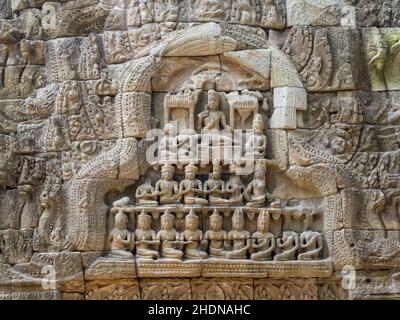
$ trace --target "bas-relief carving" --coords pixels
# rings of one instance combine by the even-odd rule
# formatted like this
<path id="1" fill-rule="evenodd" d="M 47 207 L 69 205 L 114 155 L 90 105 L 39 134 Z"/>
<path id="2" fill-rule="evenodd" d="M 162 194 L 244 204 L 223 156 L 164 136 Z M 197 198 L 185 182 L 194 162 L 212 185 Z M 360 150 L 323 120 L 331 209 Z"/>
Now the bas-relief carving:
<path id="1" fill-rule="evenodd" d="M 399 59 L 400 37 L 399 35 L 400 31 L 398 28 L 368 28 L 363 30 L 364 49 L 369 68 L 369 72 L 372 91 L 399 90 L 398 78 L 399 80 L 398 68 L 396 68 Z"/>
<path id="2" fill-rule="evenodd" d="M 320 91 L 328 91 L 351 90 L 357 89 L 357 83 L 359 82 L 360 64 L 355 61 L 360 61 L 360 50 L 361 40 L 358 31 L 332 27 L 326 28 L 307 28 L 293 27 L 284 46 L 283 51 L 292 57 L 306 87 L 309 92 Z"/>
<path id="3" fill-rule="evenodd" d="M 369 268 L 394 269 L 399 266 L 399 217 L 398 102 L 396 66 L 398 35 L 397 3 L 354 1 L 350 4 L 331 1 L 232 0 L 228 1 L 134 1 L 129 5 L 112 1 L 64 2 L 55 5 L 55 27 L 41 11 L 44 2 L 13 2 L 13 6 L 5 5 L 0 22 L 0 150 L 0 203 L 0 262 L 4 278 L 0 284 L 1 298 L 10 299 L 330 299 L 395 297 L 396 282 L 386 274 L 371 274 L 372 282 L 364 281 L 357 290 L 344 295 L 333 272 L 349 264 L 369 275 Z M 58 267 L 69 263 L 70 268 L 56 279 L 57 288 L 47 294 L 40 289 L 40 269 L 46 263 Z M 160 159 L 148 164 L 146 157 L 148 129 L 158 128 L 165 133 L 160 142 Z M 239 150 L 232 130 L 250 133 Z M 208 129 L 214 138 L 215 146 L 202 135 L 201 129 Z M 11 288 L 7 277 L 31 289 Z M 225 154 L 231 145 L 237 157 L 231 160 Z M 244 175 L 237 171 L 250 163 L 254 167 Z M 269 41 L 263 28 L 272 28 Z M 190 148 L 193 140 L 198 142 L 197 148 Z M 359 30 L 355 27 L 378 27 Z"/>

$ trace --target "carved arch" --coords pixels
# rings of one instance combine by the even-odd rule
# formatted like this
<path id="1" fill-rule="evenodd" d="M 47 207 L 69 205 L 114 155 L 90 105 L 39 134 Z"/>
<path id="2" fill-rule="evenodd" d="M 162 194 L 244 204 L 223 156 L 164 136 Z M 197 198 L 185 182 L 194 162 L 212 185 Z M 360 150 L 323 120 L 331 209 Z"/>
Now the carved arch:
<path id="1" fill-rule="evenodd" d="M 263 50 L 255 50 L 269 68 L 263 75 L 270 78 L 270 89 L 291 88 L 303 90 L 303 85 L 297 72 L 296 68 L 289 58 L 277 48 L 248 31 L 230 26 L 219 25 L 214 23 L 210 23 L 194 27 L 178 33 L 176 38 L 171 38 L 154 50 L 151 55 L 125 63 L 126 69 L 122 76 L 116 101 L 116 110 L 119 123 L 119 139 L 113 149 L 94 158 L 85 165 L 72 180 L 68 202 L 69 208 L 69 225 L 67 239 L 64 247 L 69 250 L 90 251 L 104 250 L 106 227 L 105 220 L 107 208 L 103 201 L 107 192 L 114 188 L 122 189 L 138 180 L 145 171 L 145 146 L 143 138 L 151 126 L 150 119 L 152 80 L 157 73 L 157 68 L 166 57 L 175 57 L 179 56 L 194 57 L 223 54 L 230 54 L 237 63 L 260 74 L 259 65 L 250 65 L 246 59 L 246 50 L 236 50 L 240 48 L 247 48 L 247 53 L 257 46 Z"/>

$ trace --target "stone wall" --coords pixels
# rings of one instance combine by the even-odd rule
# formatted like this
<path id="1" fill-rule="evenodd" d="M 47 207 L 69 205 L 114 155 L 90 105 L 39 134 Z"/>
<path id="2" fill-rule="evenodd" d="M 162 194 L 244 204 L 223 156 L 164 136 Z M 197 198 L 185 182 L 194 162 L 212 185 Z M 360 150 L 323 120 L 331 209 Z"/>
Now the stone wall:
<path id="1" fill-rule="evenodd" d="M 391 299 L 400 297 L 400 6 L 397 0 L 61 0 L 0 0 L 0 299 Z"/>

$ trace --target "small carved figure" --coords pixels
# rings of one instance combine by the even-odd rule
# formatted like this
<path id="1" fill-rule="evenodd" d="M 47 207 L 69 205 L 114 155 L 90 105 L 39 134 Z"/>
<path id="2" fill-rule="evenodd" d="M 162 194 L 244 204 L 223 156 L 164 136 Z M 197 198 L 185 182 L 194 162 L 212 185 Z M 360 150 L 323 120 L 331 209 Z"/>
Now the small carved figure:
<path id="1" fill-rule="evenodd" d="M 198 115 L 199 119 L 199 128 L 208 130 L 212 133 L 219 133 L 221 129 L 225 129 L 232 130 L 227 124 L 225 114 L 219 110 L 221 101 L 220 102 L 221 96 L 216 92 L 211 89 L 208 93 L 208 103 L 205 107 L 205 110 Z"/>
<path id="2" fill-rule="evenodd" d="M 203 239 L 203 234 L 199 227 L 199 217 L 195 214 L 194 209 L 190 209 L 189 214 L 185 218 L 185 225 L 186 229 L 182 234 L 182 240 L 184 241 L 185 247 L 184 251 L 185 253 L 185 257 L 189 259 L 204 259 L 208 257 L 207 253 L 200 249 L 200 245 Z"/>
<path id="3" fill-rule="evenodd" d="M 115 214 L 114 221 L 114 228 L 110 233 L 109 238 L 111 242 L 111 246 L 112 256 L 121 257 L 129 257 L 133 255 L 129 252 L 125 251 L 131 251 L 134 247 L 134 239 L 132 233 L 128 229 L 128 218 L 126 214 L 128 212 L 133 212 L 132 208 L 128 207 L 129 201 L 128 197 L 123 198 L 114 202 L 111 211 L 112 214 Z"/>
<path id="4" fill-rule="evenodd" d="M 251 181 L 245 190 L 244 197 L 247 202 L 247 206 L 254 207 L 260 207 L 264 206 L 267 198 L 266 186 L 265 175 L 266 171 L 265 166 L 262 162 L 256 164 L 253 181 Z"/>
<path id="5" fill-rule="evenodd" d="M 191 164 L 190 164 L 185 167 L 185 179 L 180 183 L 179 190 L 179 195 L 183 195 L 184 203 L 190 205 L 197 204 L 201 204 L 205 205 L 209 202 L 205 199 L 200 197 L 203 193 L 202 182 L 198 179 L 196 179 L 196 175 L 198 168 Z"/>
<path id="6" fill-rule="evenodd" d="M 263 132 L 265 127 L 263 118 L 261 114 L 256 114 L 253 121 L 253 128 L 254 132 L 247 141 L 245 145 L 245 159 L 261 159 L 265 158 L 266 147 L 267 143 L 267 139 Z"/>
<path id="7" fill-rule="evenodd" d="M 161 241 L 161 248 L 162 256 L 166 258 L 177 259 L 181 260 L 183 253 L 180 247 L 181 247 L 183 243 L 181 240 L 180 234 L 175 230 L 173 226 L 174 221 L 174 217 L 168 208 L 161 217 L 161 229 L 156 236 L 156 240 Z"/>
<path id="8" fill-rule="evenodd" d="M 46 175 L 45 186 L 40 196 L 40 203 L 43 208 L 39 221 L 38 226 L 35 237 L 35 242 L 36 240 L 38 246 L 42 248 L 48 244 L 50 239 L 49 238 L 51 231 L 51 227 L 57 215 L 59 208 L 58 206 L 60 201 L 60 193 L 61 183 L 60 179 L 55 172 L 53 165 L 49 161 L 46 164 Z"/>
<path id="9" fill-rule="evenodd" d="M 167 123 L 164 127 L 164 135 L 161 140 L 159 145 L 160 159 L 160 163 L 177 163 L 178 146 L 178 142 L 177 131 L 176 126 L 171 123 Z"/>
<path id="10" fill-rule="evenodd" d="M 232 217 L 232 226 L 233 230 L 229 231 L 228 236 L 228 240 L 231 242 L 232 246 L 231 245 L 232 250 L 227 252 L 226 253 L 226 257 L 230 259 L 246 259 L 248 250 L 250 249 L 251 245 L 250 233 L 244 229 L 244 223 L 245 223 L 242 209 L 238 207 L 235 211 Z"/>
<path id="11" fill-rule="evenodd" d="M 273 233 L 269 232 L 270 220 L 270 215 L 268 210 L 262 210 L 258 216 L 257 225 L 257 230 L 252 236 L 252 247 L 257 251 L 251 254 L 251 260 L 260 261 L 271 260 L 273 251 L 275 248 L 275 239 Z"/>
<path id="12" fill-rule="evenodd" d="M 283 261 L 296 260 L 296 254 L 300 246 L 299 237 L 297 233 L 293 231 L 284 231 L 282 237 L 277 239 L 276 255 L 274 256 L 274 260 L 277 261 Z"/>
<path id="13" fill-rule="evenodd" d="M 39 218 L 38 209 L 35 202 L 34 195 L 34 188 L 30 185 L 21 185 L 17 188 L 24 202 L 23 207 L 21 212 L 20 225 L 20 229 L 31 228 L 36 228 L 38 224 Z"/>
<path id="14" fill-rule="evenodd" d="M 161 168 L 161 179 L 156 183 L 154 195 L 159 197 L 159 203 L 163 205 L 164 204 L 175 204 L 179 203 L 181 196 L 178 195 L 179 190 L 179 186 L 177 182 L 173 180 L 175 169 L 172 165 L 166 164 Z"/>
<path id="15" fill-rule="evenodd" d="M 243 204 L 243 197 L 244 187 L 241 179 L 239 175 L 236 174 L 236 171 L 234 166 L 230 166 L 230 177 L 226 184 L 226 191 L 228 195 L 230 205 L 239 205 Z"/>
<path id="16" fill-rule="evenodd" d="M 210 230 L 206 231 L 204 237 L 203 246 L 208 247 L 209 249 L 209 253 L 210 257 L 218 257 L 220 258 L 225 256 L 225 253 L 228 246 L 227 239 L 227 235 L 226 231 L 222 230 L 222 226 L 223 220 L 219 213 L 217 209 L 215 209 L 212 214 L 209 218 Z"/>
<path id="17" fill-rule="evenodd" d="M 219 165 L 214 165 L 213 167 L 213 171 L 210 175 L 210 178 L 205 182 L 204 187 L 204 193 L 208 195 L 209 199 L 209 203 L 212 205 L 215 205 L 228 204 L 230 200 L 224 199 L 226 193 L 225 188 L 225 184 L 223 180 L 221 178 L 221 166 Z"/>
<path id="18" fill-rule="evenodd" d="M 316 231 L 312 231 L 311 229 L 313 222 L 313 214 L 306 214 L 304 217 L 304 227 L 305 231 L 301 233 L 300 238 L 300 252 L 303 252 L 298 255 L 298 260 L 309 260 L 318 259 L 323 248 L 323 243 L 322 234 Z"/>
<path id="19" fill-rule="evenodd" d="M 151 220 L 152 220 L 151 216 L 147 214 L 143 209 L 141 213 L 137 218 L 138 227 L 135 231 L 135 236 L 136 254 L 137 258 L 148 259 L 152 259 L 154 260 L 159 258 L 159 252 L 152 247 L 158 247 L 160 243 L 156 238 L 156 232 L 151 229 Z"/>
<path id="20" fill-rule="evenodd" d="M 322 70 L 323 62 L 322 58 L 318 56 L 314 56 L 310 61 L 307 67 L 302 74 L 303 78 L 303 80 L 307 85 L 308 88 L 316 89 L 320 87 L 322 82 L 321 75 Z"/>
<path id="21" fill-rule="evenodd" d="M 145 183 L 141 185 L 137 188 L 135 196 L 136 196 L 137 204 L 142 205 L 157 205 L 158 203 L 154 194 L 154 188 L 152 187 L 150 179 L 146 179 Z"/>

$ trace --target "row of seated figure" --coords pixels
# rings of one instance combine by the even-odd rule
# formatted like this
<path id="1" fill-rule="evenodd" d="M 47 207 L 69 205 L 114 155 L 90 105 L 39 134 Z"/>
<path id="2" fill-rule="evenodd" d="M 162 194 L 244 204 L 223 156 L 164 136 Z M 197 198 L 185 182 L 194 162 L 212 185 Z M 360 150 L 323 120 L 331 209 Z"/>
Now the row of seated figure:
<path id="1" fill-rule="evenodd" d="M 321 233 L 310 230 L 310 224 L 307 225 L 307 229 L 299 235 L 293 231 L 284 231 L 281 237 L 276 238 L 269 230 L 270 218 L 268 210 L 262 210 L 258 216 L 257 225 L 257 231 L 252 234 L 245 229 L 243 212 L 240 208 L 235 210 L 232 220 L 232 231 L 226 232 L 223 228 L 223 219 L 216 208 L 209 218 L 209 229 L 204 234 L 199 228 L 199 218 L 192 208 L 185 218 L 185 229 L 182 233 L 174 230 L 174 216 L 168 208 L 161 217 L 161 230 L 157 232 L 151 229 L 152 217 L 143 210 L 137 219 L 137 228 L 133 234 L 127 228 L 127 216 L 121 207 L 115 217 L 115 226 L 110 235 L 112 255 L 121 256 L 130 256 L 132 251 L 136 248 L 136 258 L 156 260 L 161 257 L 180 260 L 184 258 L 189 259 L 205 259 L 209 257 L 228 259 L 250 259 L 256 261 L 264 261 L 273 260 L 277 261 L 308 260 L 318 259 L 322 253 L 323 245 Z"/>
<path id="2" fill-rule="evenodd" d="M 265 178 L 266 170 L 264 165 L 257 165 L 255 169 L 253 180 L 245 188 L 241 180 L 239 175 L 232 173 L 229 180 L 225 183 L 221 178 L 221 165 L 213 165 L 213 170 L 208 179 L 204 184 L 196 177 L 198 169 L 195 165 L 190 164 L 185 167 L 185 179 L 179 183 L 174 180 L 175 167 L 169 164 L 165 164 L 161 170 L 161 179 L 157 181 L 154 189 L 148 181 L 136 189 L 136 199 L 138 205 L 158 205 L 177 204 L 182 203 L 188 205 L 240 205 L 246 202 L 246 205 L 252 207 L 263 207 L 267 199 L 266 184 Z"/>
<path id="3" fill-rule="evenodd" d="M 164 135 L 159 144 L 160 159 L 160 163 L 172 162 L 175 161 L 184 162 L 191 158 L 199 157 L 207 151 L 212 154 L 212 149 L 208 146 L 229 148 L 233 152 L 232 146 L 241 146 L 240 140 L 234 138 L 233 132 L 227 129 L 224 131 L 208 131 L 208 128 L 199 135 L 194 132 L 183 134 L 184 133 L 176 134 L 176 126 L 172 123 L 167 123 L 164 127 Z M 267 143 L 267 139 L 263 132 L 264 128 L 264 120 L 260 114 L 256 114 L 253 123 L 253 130 L 247 132 L 244 146 L 244 153 L 238 158 L 251 159 L 256 160 L 265 158 Z M 219 152 L 223 155 L 226 151 L 220 148 Z"/>
<path id="4" fill-rule="evenodd" d="M 159 159 L 151 164 L 157 166 L 166 163 L 175 163 L 180 168 L 195 159 L 199 162 L 204 163 L 199 159 L 206 159 L 213 158 L 213 161 L 220 161 L 226 163 L 227 160 L 225 156 L 220 156 L 234 152 L 232 146 L 240 146 L 240 155 L 238 155 L 238 150 L 235 148 L 235 163 L 241 163 L 248 160 L 264 159 L 266 154 L 267 142 L 267 138 L 264 134 L 265 124 L 265 119 L 258 111 L 258 102 L 256 98 L 252 97 L 244 103 L 241 116 L 242 122 L 253 113 L 252 130 L 246 130 L 246 138 L 243 147 L 244 152 L 242 155 L 242 136 L 237 136 L 238 132 L 242 133 L 242 129 L 235 129 L 228 124 L 224 112 L 220 110 L 221 106 L 221 97 L 218 92 L 211 90 L 208 93 L 208 102 L 201 113 L 197 115 L 199 132 L 194 131 L 194 109 L 189 111 L 189 115 L 186 117 L 182 116 L 185 113 L 174 113 L 182 115 L 181 117 L 170 119 L 168 112 L 164 119 L 164 133 L 161 139 L 158 147 L 159 155 Z M 174 102 L 172 104 L 174 108 L 180 105 L 185 110 L 183 102 L 175 98 L 180 95 L 173 95 Z M 167 103 L 164 109 L 169 110 L 171 106 Z M 189 117 L 189 126 L 185 123 Z M 235 117 L 234 112 L 230 116 Z M 188 97 L 193 98 L 190 93 Z M 219 154 L 215 154 L 217 149 Z"/>

